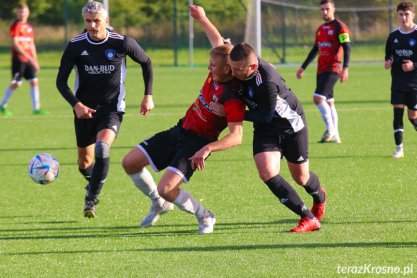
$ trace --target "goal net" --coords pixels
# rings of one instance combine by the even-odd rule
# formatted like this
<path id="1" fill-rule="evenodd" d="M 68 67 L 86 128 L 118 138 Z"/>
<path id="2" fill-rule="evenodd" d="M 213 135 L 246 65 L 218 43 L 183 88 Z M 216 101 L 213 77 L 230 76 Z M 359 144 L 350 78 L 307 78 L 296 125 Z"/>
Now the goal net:
<path id="1" fill-rule="evenodd" d="M 323 23 L 319 8 L 318 1 L 308 1 L 313 4 L 305 4 L 307 1 L 295 0 L 290 1 L 268 0 L 248 0 L 245 39 L 246 41 L 257 48 L 258 53 L 272 63 L 285 63 L 298 62 L 306 56 L 306 48 L 310 49 L 314 41 L 316 28 Z M 392 1 L 345 1 L 355 6 L 344 6 L 342 1 L 336 2 L 336 17 L 342 20 L 350 29 L 352 45 L 359 44 L 379 45 L 384 44 L 389 33 L 396 24 L 395 7 Z M 393 24 L 393 17 L 395 21 Z"/>

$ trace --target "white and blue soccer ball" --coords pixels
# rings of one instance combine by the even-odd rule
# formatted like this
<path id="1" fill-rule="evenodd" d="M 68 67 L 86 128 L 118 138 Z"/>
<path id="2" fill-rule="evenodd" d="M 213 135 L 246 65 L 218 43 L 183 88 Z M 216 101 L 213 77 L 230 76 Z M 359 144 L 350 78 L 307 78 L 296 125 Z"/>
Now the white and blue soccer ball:
<path id="1" fill-rule="evenodd" d="M 31 160 L 28 167 L 28 171 L 29 175 L 32 179 L 34 181 L 39 184 L 48 184 L 53 182 L 58 176 L 60 168 L 59 162 L 55 157 L 50 154 L 46 153 L 41 153 L 34 156 Z"/>

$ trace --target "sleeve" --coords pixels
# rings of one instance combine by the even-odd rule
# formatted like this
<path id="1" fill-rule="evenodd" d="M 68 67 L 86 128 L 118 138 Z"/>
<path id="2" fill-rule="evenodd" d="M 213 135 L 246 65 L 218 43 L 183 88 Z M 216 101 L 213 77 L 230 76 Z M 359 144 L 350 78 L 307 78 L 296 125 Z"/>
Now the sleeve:
<path id="1" fill-rule="evenodd" d="M 383 61 L 389 60 L 389 59 L 393 60 L 393 55 L 391 45 L 392 47 L 392 32 L 388 37 L 386 42 L 385 51 L 385 60 Z"/>
<path id="2" fill-rule="evenodd" d="M 277 97 L 279 90 L 277 85 L 271 82 L 268 82 L 261 85 L 258 89 L 256 93 L 259 98 L 257 102 L 258 105 L 257 110 L 252 110 L 246 111 L 245 116 L 245 120 L 258 123 L 267 123 L 271 122 L 275 115 L 275 109 L 277 101 Z"/>
<path id="3" fill-rule="evenodd" d="M 133 38 L 126 36 L 124 42 L 125 49 L 126 53 L 131 59 L 140 64 L 142 70 L 142 74 L 144 82 L 145 90 L 144 95 L 152 95 L 153 91 L 152 92 L 153 80 L 153 70 L 151 60 L 143 49 Z"/>
<path id="4" fill-rule="evenodd" d="M 303 63 L 301 67 L 304 69 L 306 69 L 309 64 L 314 60 L 318 53 L 318 45 L 316 44 L 314 44 L 313 48 L 311 50 L 308 55 L 306 59 Z"/>
<path id="5" fill-rule="evenodd" d="M 344 56 L 343 61 L 343 68 L 348 68 L 350 61 L 350 52 L 351 48 L 350 47 L 350 43 L 344 43 L 342 44 Z"/>
<path id="6" fill-rule="evenodd" d="M 12 37 L 12 38 L 17 36 L 17 25 L 18 24 L 14 23 L 10 26 L 9 33 L 10 37 Z"/>
<path id="7" fill-rule="evenodd" d="M 245 105 L 243 101 L 238 98 L 234 98 L 227 100 L 224 105 L 224 108 L 226 116 L 227 122 L 241 122 L 244 120 L 245 112 Z"/>
<path id="8" fill-rule="evenodd" d="M 68 79 L 73 67 L 75 63 L 75 59 L 72 56 L 70 52 L 70 44 L 68 44 L 65 50 L 61 59 L 59 70 L 57 76 L 56 82 L 56 86 L 58 90 L 67 102 L 73 107 L 79 101 L 71 90 L 68 85 Z"/>

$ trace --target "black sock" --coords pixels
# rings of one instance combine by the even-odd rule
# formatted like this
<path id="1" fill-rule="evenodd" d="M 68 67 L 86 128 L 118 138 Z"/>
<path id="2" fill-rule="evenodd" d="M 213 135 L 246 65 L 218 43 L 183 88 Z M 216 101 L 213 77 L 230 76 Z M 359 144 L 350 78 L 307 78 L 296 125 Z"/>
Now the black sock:
<path id="1" fill-rule="evenodd" d="M 398 146 L 402 144 L 403 142 L 403 119 L 404 109 L 400 108 L 394 108 L 394 117 L 393 124 L 394 134 L 395 144 Z"/>
<path id="2" fill-rule="evenodd" d="M 314 216 L 309 209 L 305 206 L 303 202 L 297 193 L 292 186 L 279 175 L 278 175 L 265 182 L 271 191 L 285 206 L 298 215 L 302 217 L 308 217 L 314 220 Z"/>
<path id="3" fill-rule="evenodd" d="M 313 197 L 314 203 L 320 204 L 324 202 L 325 200 L 324 192 L 322 191 L 320 186 L 320 182 L 317 176 L 312 172 L 310 172 L 310 177 L 308 181 L 304 186 L 304 188 L 306 191 L 308 193 Z"/>
<path id="4" fill-rule="evenodd" d="M 94 165 L 94 163 L 91 164 L 91 165 L 84 169 L 80 168 L 79 167 L 79 171 L 87 181 L 90 181 Z"/>
<path id="5" fill-rule="evenodd" d="M 110 158 L 96 158 L 95 164 L 93 169 L 91 178 L 89 184 L 89 190 L 87 199 L 95 199 L 100 193 L 105 181 L 107 177 L 108 172 L 110 163 Z"/>

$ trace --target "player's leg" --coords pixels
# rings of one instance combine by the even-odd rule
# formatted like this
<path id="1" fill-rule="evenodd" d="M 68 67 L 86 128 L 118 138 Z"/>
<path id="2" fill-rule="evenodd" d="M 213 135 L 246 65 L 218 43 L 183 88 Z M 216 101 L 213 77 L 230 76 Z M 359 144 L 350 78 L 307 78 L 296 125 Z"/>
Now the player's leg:
<path id="1" fill-rule="evenodd" d="M 125 171 L 131 178 L 135 186 L 146 196 L 150 199 L 152 203 L 148 215 L 143 220 L 140 225 L 143 228 L 151 226 L 157 222 L 161 215 L 172 210 L 173 210 L 173 204 L 166 201 L 160 197 L 155 183 L 152 176 L 145 167 L 152 163 L 154 170 L 158 171 L 151 157 L 156 155 L 151 151 L 156 149 L 150 145 L 154 142 L 153 138 L 158 138 L 158 135 L 155 136 L 147 140 L 146 144 L 142 143 L 131 150 L 124 158 L 122 162 L 122 165 Z M 161 155 L 168 156 L 166 152 Z"/>
<path id="2" fill-rule="evenodd" d="M 199 223 L 199 228 L 198 233 L 201 234 L 212 233 L 214 229 L 214 225 L 216 221 L 214 214 L 209 211 L 188 192 L 180 188 L 181 183 L 183 183 L 185 177 L 183 175 L 179 170 L 171 167 L 165 172 L 158 184 L 158 191 L 161 196 L 168 201 L 174 203 L 181 210 L 190 214 L 195 215 Z"/>
<path id="3" fill-rule="evenodd" d="M 332 98 L 326 100 L 330 108 L 333 125 L 335 130 L 335 134 L 331 140 L 333 142 L 340 144 L 341 142 L 338 125 L 338 115 L 334 101 L 334 98 Z"/>
<path id="4" fill-rule="evenodd" d="M 317 87 L 315 92 L 313 96 L 313 100 L 320 112 L 324 123 L 326 127 L 326 130 L 319 142 L 321 143 L 332 142 L 333 137 L 336 133 L 336 129 L 334 125 L 331 108 L 327 100 L 333 98 L 333 88 L 336 83 L 338 79 L 337 73 L 329 72 L 325 72 L 317 75 Z"/>
<path id="5" fill-rule="evenodd" d="M 403 118 L 405 105 L 407 102 L 407 93 L 402 91 L 391 91 L 391 103 L 393 106 L 393 125 L 394 139 L 396 147 L 396 150 L 392 156 L 394 158 L 404 158 L 403 145 L 403 137 L 404 129 Z"/>
<path id="6" fill-rule="evenodd" d="M 11 116 L 12 112 L 11 111 L 7 109 L 7 104 L 13 93 L 22 83 L 23 69 L 24 71 L 23 63 L 21 62 L 17 59 L 13 59 L 12 64 L 12 79 L 11 83 L 6 89 L 3 96 L 2 100 L 0 104 L 0 113 L 5 116 Z"/>
<path id="7" fill-rule="evenodd" d="M 29 81 L 30 89 L 30 95 L 32 103 L 33 114 L 36 115 L 45 115 L 49 114 L 49 112 L 40 108 L 40 101 L 39 84 L 38 79 L 36 76 L 36 69 L 33 65 L 29 63 L 25 63 L 24 78 Z"/>

